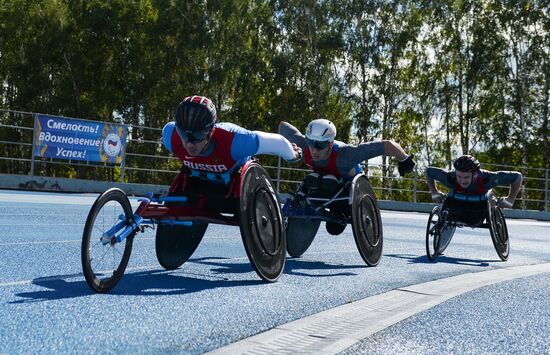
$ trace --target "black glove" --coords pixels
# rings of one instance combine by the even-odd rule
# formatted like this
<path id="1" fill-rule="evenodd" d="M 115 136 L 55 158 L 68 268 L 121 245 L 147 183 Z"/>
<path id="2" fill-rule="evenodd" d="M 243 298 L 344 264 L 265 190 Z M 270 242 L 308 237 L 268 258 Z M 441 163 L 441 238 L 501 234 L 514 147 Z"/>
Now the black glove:
<path id="1" fill-rule="evenodd" d="M 404 176 L 407 172 L 408 173 L 412 172 L 416 163 L 413 159 L 414 155 L 410 154 L 412 155 L 408 156 L 405 160 L 398 163 L 398 171 L 400 175 L 400 176 Z"/>

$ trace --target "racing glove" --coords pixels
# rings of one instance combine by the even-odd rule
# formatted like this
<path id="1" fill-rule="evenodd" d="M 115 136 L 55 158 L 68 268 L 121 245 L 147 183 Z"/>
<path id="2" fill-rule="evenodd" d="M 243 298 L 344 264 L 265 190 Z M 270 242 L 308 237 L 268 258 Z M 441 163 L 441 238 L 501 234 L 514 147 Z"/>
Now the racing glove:
<path id="1" fill-rule="evenodd" d="M 294 144 L 292 144 L 293 148 L 295 152 L 295 158 L 287 161 L 290 163 L 296 163 L 301 161 L 303 154 L 302 149 L 298 147 Z"/>
<path id="2" fill-rule="evenodd" d="M 406 173 L 408 173 L 412 172 L 416 163 L 413 159 L 414 155 L 410 154 L 405 160 L 399 162 L 398 165 L 398 171 L 401 177 L 405 176 Z"/>

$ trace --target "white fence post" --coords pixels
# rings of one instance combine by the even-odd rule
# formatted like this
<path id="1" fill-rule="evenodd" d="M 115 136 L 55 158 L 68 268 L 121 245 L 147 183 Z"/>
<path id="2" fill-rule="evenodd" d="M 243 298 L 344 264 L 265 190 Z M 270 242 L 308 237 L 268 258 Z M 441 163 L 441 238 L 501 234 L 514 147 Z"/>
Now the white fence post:
<path id="1" fill-rule="evenodd" d="M 278 157 L 277 166 L 277 176 L 276 191 L 278 195 L 280 193 L 280 189 L 281 171 L 281 157 Z"/>
<path id="2" fill-rule="evenodd" d="M 37 138 L 36 137 L 36 128 L 37 116 L 36 113 L 34 116 L 33 129 L 32 149 L 31 150 L 31 166 L 30 175 L 33 176 L 34 176 L 35 170 L 35 142 Z"/>
<path id="3" fill-rule="evenodd" d="M 414 170 L 413 188 L 413 202 L 416 203 L 417 201 L 417 179 L 418 169 L 418 165 L 415 165 Z"/>
<path id="4" fill-rule="evenodd" d="M 545 205 L 544 210 L 547 211 L 548 211 L 548 207 L 549 201 L 548 201 L 550 197 L 549 190 L 549 169 L 546 169 L 545 172 L 545 194 L 544 192 L 545 200 Z"/>

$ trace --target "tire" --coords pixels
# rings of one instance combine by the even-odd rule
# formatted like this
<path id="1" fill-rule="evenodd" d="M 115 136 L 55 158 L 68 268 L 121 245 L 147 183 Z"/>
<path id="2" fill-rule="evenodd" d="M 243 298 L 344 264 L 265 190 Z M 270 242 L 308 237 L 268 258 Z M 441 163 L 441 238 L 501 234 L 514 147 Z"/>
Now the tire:
<path id="1" fill-rule="evenodd" d="M 503 261 L 507 261 L 509 254 L 510 249 L 509 238 L 506 221 L 501 208 L 497 206 L 490 206 L 489 223 L 491 237 L 496 251 L 499 257 Z"/>
<path id="2" fill-rule="evenodd" d="M 254 162 L 250 162 L 243 170 L 241 181 L 241 193 L 239 214 L 241 235 L 247 255 L 255 271 L 264 281 L 271 282 L 277 281 L 284 269 L 286 253 L 286 241 L 281 211 L 278 199 L 270 179 L 262 166 Z"/>
<path id="3" fill-rule="evenodd" d="M 429 217 L 426 229 L 426 252 L 429 260 L 433 262 L 436 261 L 438 255 L 440 234 L 439 226 L 440 220 L 440 206 L 436 205 L 432 210 Z"/>
<path id="4" fill-rule="evenodd" d="M 208 223 L 194 222 L 192 226 L 174 225 L 168 225 L 158 224 L 157 229 L 155 243 L 155 247 L 157 259 L 162 267 L 167 270 L 175 270 L 185 263 L 192 255 L 199 245 L 206 231 Z"/>
<path id="5" fill-rule="evenodd" d="M 352 229 L 357 248 L 361 256 L 367 265 L 372 266 L 377 266 L 382 256 L 383 244 L 383 232 L 380 211 L 372 188 L 366 176 L 362 174 L 355 177 L 352 184 Z"/>
<path id="6" fill-rule="evenodd" d="M 121 279 L 127 266 L 130 257 L 135 230 L 120 243 L 113 242 L 103 245 L 101 238 L 102 234 L 121 221 L 119 215 L 123 218 L 127 226 L 133 223 L 133 215 L 130 203 L 125 193 L 121 189 L 112 188 L 101 194 L 94 203 L 88 215 L 84 229 L 81 250 L 81 258 L 83 271 L 86 281 L 92 290 L 101 293 L 110 291 Z"/>
<path id="7" fill-rule="evenodd" d="M 320 220 L 316 220 L 300 218 L 287 218 L 286 229 L 286 246 L 288 254 L 292 257 L 297 258 L 301 257 L 306 251 L 309 248 L 315 237 L 319 228 L 321 222 Z"/>

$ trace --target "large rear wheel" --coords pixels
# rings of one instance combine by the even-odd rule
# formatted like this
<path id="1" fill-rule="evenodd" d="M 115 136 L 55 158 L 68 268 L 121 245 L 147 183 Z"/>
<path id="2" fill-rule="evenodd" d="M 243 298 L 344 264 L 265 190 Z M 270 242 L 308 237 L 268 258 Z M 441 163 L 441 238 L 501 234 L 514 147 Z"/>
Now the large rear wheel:
<path id="1" fill-rule="evenodd" d="M 426 249 L 427 255 L 430 261 L 435 261 L 439 253 L 440 227 L 440 215 L 441 207 L 437 204 L 432 210 L 429 217 L 426 229 Z"/>
<path id="2" fill-rule="evenodd" d="M 241 182 L 240 214 L 239 212 L 241 234 L 247 255 L 256 273 L 264 280 L 270 282 L 276 282 L 283 271 L 286 253 L 286 242 L 282 217 L 278 199 L 270 179 L 262 166 L 254 162 L 250 162 L 243 170 Z"/>
<path id="3" fill-rule="evenodd" d="M 497 206 L 490 206 L 491 210 L 489 215 L 490 223 L 490 232 L 493 243 L 496 251 L 499 257 L 502 261 L 506 261 L 508 259 L 510 250 L 508 230 L 507 229 L 506 221 L 501 208 Z"/>
<path id="4" fill-rule="evenodd" d="M 360 254 L 364 261 L 370 266 L 377 266 L 382 256 L 383 244 L 383 234 L 381 216 L 373 190 L 366 176 L 361 174 L 354 178 L 352 185 L 352 228 L 355 241 Z"/>

